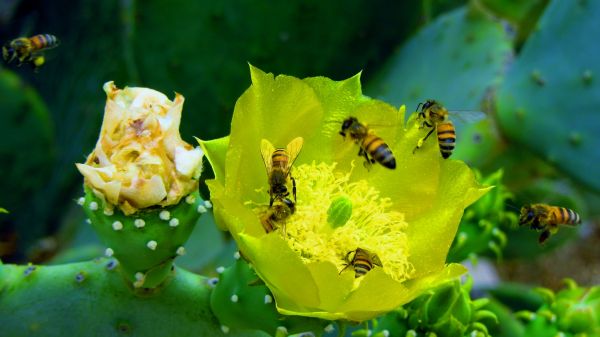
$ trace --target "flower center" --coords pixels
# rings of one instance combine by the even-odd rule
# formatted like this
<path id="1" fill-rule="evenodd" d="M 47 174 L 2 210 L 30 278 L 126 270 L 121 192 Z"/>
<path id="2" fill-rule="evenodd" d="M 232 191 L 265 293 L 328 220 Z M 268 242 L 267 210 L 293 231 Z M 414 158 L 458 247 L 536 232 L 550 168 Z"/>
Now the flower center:
<path id="1" fill-rule="evenodd" d="M 328 261 L 334 264 L 341 271 L 353 258 L 354 252 L 359 248 L 377 256 L 381 262 L 382 267 L 376 266 L 396 280 L 401 281 L 408 279 L 414 270 L 413 266 L 408 262 L 407 238 L 405 232 L 407 224 L 402 213 L 391 210 L 391 200 L 380 196 L 379 191 L 369 184 L 368 180 L 350 181 L 350 173 L 335 171 L 335 164 L 318 163 L 294 166 L 292 173 L 297 183 L 297 200 L 295 213 L 285 220 L 285 233 L 278 232 L 306 263 Z M 353 270 L 350 266 L 347 270 Z"/>

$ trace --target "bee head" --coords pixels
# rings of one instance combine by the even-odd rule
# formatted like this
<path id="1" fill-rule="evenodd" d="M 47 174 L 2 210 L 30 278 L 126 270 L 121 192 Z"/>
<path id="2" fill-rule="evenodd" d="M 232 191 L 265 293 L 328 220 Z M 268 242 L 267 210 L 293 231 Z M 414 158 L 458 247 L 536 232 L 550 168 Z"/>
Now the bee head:
<path id="1" fill-rule="evenodd" d="M 427 99 L 425 103 L 424 102 L 422 107 L 424 111 L 430 108 L 435 105 L 437 105 L 437 102 L 435 100 L 431 99 Z"/>
<path id="2" fill-rule="evenodd" d="M 8 45 L 4 45 L 2 48 L 2 52 L 3 58 L 5 61 L 10 62 L 14 56 L 15 51 L 12 47 Z"/>
<path id="3" fill-rule="evenodd" d="M 354 123 L 358 122 L 357 118 L 353 117 L 349 117 L 343 121 L 341 129 L 340 134 L 345 137 L 346 135 L 346 130 L 348 130 Z"/>
<path id="4" fill-rule="evenodd" d="M 531 223 L 535 218 L 535 213 L 533 209 L 530 205 L 526 205 L 521 208 L 520 218 L 519 219 L 519 224 L 522 225 Z"/>
<path id="5" fill-rule="evenodd" d="M 295 211 L 295 203 L 291 200 L 288 198 L 284 198 L 283 201 L 284 205 L 286 205 L 290 210 L 290 211 L 292 215 Z"/>

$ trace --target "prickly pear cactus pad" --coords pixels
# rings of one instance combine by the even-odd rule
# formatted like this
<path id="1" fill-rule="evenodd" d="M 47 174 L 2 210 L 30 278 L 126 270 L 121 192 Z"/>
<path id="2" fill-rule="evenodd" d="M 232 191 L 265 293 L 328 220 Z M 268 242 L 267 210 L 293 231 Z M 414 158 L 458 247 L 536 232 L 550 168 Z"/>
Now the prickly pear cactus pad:
<path id="1" fill-rule="evenodd" d="M 466 6 L 440 16 L 410 39 L 390 58 L 377 76 L 370 82 L 366 90 L 367 94 L 394 104 L 406 104 L 410 111 L 420 103 L 430 98 L 438 100 L 451 109 L 461 110 L 465 109 L 478 110 L 487 88 L 499 83 L 506 63 L 512 54 L 510 40 L 501 23 L 492 19 L 476 7 Z"/>
<path id="2" fill-rule="evenodd" d="M 40 336 L 51 337 L 74 336 L 132 336 L 137 337 L 160 336 L 184 336 L 207 337 L 225 336 L 210 309 L 209 305 L 212 287 L 207 278 L 179 268 L 167 287 L 148 292 L 141 296 L 132 292 L 118 272 L 118 262 L 114 259 L 101 258 L 93 261 L 56 266 L 16 265 L 3 265 L 0 269 L 0 336 Z M 226 336 L 233 337 L 265 337 L 264 333 L 252 332 L 236 333 L 232 331 Z"/>
<path id="3" fill-rule="evenodd" d="M 498 122 L 508 138 L 525 146 L 581 182 L 585 183 L 596 190 L 600 190 L 600 175 L 590 172 L 598 172 L 600 160 L 598 124 L 598 110 L 600 106 L 600 64 L 598 60 L 598 43 L 589 43 L 600 35 L 600 1 L 552 1 L 538 23 L 538 28 L 527 41 L 518 57 L 508 72 L 497 94 L 497 101 Z"/>
<path id="4" fill-rule="evenodd" d="M 464 209 L 488 191 L 476 182 L 471 170 L 462 162 L 442 159 L 436 146 L 413 155 L 413 150 L 422 132 L 415 123 L 404 124 L 404 107 L 397 109 L 385 103 L 362 95 L 359 75 L 340 82 L 321 77 L 301 79 L 283 75 L 277 77 L 250 66 L 252 86 L 237 100 L 229 138 L 201 143 L 215 171 L 215 179 L 208 182 L 217 222 L 231 232 L 242 253 L 273 294 L 279 312 L 285 314 L 357 321 L 370 319 L 410 301 L 429 288 L 463 273 L 465 268 L 457 264 L 445 265 L 446 256 Z M 297 187 L 296 211 L 279 228 L 267 234 L 260 217 L 268 211 L 269 199 L 267 176 L 260 149 L 261 140 L 266 139 L 277 147 L 283 147 L 297 137 L 304 138 L 302 149 L 292 168 Z M 343 121 L 351 115 L 368 124 L 390 126 L 374 130 L 390 147 L 397 161 L 396 169 L 389 169 L 379 164 L 363 165 L 364 158 L 357 156 L 358 146 L 338 135 Z M 348 266 L 347 255 L 358 248 L 375 254 L 380 263 L 362 276 Z"/>
<path id="5" fill-rule="evenodd" d="M 174 102 L 161 93 L 147 88 L 132 88 L 118 89 L 111 81 L 103 85 L 108 97 L 100 136 L 95 149 L 89 156 L 85 164 L 76 165 L 85 178 L 86 195 L 78 200 L 85 211 L 89 221 L 107 246 L 105 255 L 117 257 L 125 276 L 137 287 L 156 287 L 169 275 L 173 258 L 186 252 L 183 246 L 199 217 L 211 204 L 204 202 L 198 193 L 198 178 L 201 172 L 203 152 L 200 148 L 194 148 L 182 140 L 179 134 L 183 97 L 177 94 Z"/>

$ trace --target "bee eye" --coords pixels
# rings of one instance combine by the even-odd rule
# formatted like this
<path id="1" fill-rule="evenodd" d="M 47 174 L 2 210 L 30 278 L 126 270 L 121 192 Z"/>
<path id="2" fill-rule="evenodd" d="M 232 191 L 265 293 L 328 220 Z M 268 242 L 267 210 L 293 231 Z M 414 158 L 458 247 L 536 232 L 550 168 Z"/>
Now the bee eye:
<path id="1" fill-rule="evenodd" d="M 534 213 L 531 209 L 527 214 L 527 220 L 530 220 L 534 218 Z"/>

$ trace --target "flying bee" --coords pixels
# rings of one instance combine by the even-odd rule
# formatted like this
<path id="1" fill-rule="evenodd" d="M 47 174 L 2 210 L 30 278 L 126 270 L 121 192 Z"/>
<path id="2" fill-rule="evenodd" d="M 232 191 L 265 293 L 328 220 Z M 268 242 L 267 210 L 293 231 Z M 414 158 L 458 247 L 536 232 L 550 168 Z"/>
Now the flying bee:
<path id="1" fill-rule="evenodd" d="M 261 218 L 261 222 L 266 232 L 269 233 L 277 229 L 281 225 L 283 234 L 285 234 L 285 220 L 295 212 L 295 203 L 286 197 L 282 198 L 277 197 L 272 204 Z"/>
<path id="2" fill-rule="evenodd" d="M 357 278 L 364 275 L 376 266 L 383 267 L 381 262 L 377 254 L 371 252 L 365 249 L 360 248 L 356 248 L 356 250 L 348 252 L 344 258 L 345 263 L 346 261 L 345 267 L 341 270 L 339 274 L 340 274 L 346 269 L 351 266 L 354 268 L 355 274 L 355 278 Z M 352 258 L 349 257 L 353 254 Z"/>
<path id="3" fill-rule="evenodd" d="M 532 204 L 530 205 L 526 205 L 521 208 L 519 223 L 521 225 L 526 225 L 535 230 L 542 231 L 539 238 L 539 243 L 543 244 L 550 236 L 558 231 L 559 225 L 563 224 L 572 226 L 582 223 L 579 214 L 572 210 L 567 208 L 556 206 L 552 206 L 545 204 Z"/>
<path id="4" fill-rule="evenodd" d="M 262 139 L 261 144 L 261 152 L 268 176 L 270 200 L 269 207 L 273 206 L 275 199 L 285 200 L 289 195 L 288 183 L 291 179 L 292 185 L 292 190 L 294 201 L 296 203 L 296 185 L 295 180 L 291 174 L 291 168 L 299 153 L 303 144 L 303 137 L 297 137 L 291 141 L 285 148 L 275 148 L 267 139 Z"/>
<path id="5" fill-rule="evenodd" d="M 36 69 L 45 63 L 45 59 L 42 53 L 43 51 L 57 47 L 59 44 L 59 40 L 54 35 L 48 34 L 40 34 L 28 38 L 24 37 L 17 38 L 5 44 L 2 49 L 2 54 L 5 61 L 9 63 L 16 59 L 19 61 L 18 66 L 19 66 L 26 62 L 30 62 L 34 67 Z"/>
<path id="6" fill-rule="evenodd" d="M 345 138 L 348 137 L 354 141 L 359 147 L 358 156 L 363 156 L 365 159 L 365 166 L 368 170 L 372 164 L 376 162 L 389 169 L 395 169 L 396 165 L 395 158 L 389 146 L 379 137 L 374 134 L 372 130 L 368 128 L 365 124 L 359 122 L 357 118 L 353 117 L 349 117 L 343 121 L 339 134 Z"/>
<path id="7" fill-rule="evenodd" d="M 429 99 L 424 103 L 420 103 L 417 107 L 418 114 L 417 118 L 421 124 L 419 128 L 427 127 L 431 128 L 425 137 L 419 139 L 417 145 L 413 151 L 413 155 L 417 149 L 421 148 L 428 137 L 436 130 L 440 152 L 444 159 L 449 158 L 455 147 L 456 137 L 456 133 L 454 125 L 449 119 L 450 113 L 447 109 L 435 100 Z M 484 113 L 473 111 L 459 111 L 461 119 L 465 119 L 471 121 L 475 121 L 484 117 Z"/>

